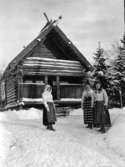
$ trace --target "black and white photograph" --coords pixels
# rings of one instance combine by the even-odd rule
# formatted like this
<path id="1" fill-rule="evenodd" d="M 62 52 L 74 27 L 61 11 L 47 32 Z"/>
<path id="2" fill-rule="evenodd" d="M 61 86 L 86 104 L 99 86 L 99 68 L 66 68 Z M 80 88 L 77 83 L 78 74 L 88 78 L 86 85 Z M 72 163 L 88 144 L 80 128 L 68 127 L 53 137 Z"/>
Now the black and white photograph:
<path id="1" fill-rule="evenodd" d="M 0 0 L 0 167 L 125 167 L 125 0 L 28 0 Z"/>

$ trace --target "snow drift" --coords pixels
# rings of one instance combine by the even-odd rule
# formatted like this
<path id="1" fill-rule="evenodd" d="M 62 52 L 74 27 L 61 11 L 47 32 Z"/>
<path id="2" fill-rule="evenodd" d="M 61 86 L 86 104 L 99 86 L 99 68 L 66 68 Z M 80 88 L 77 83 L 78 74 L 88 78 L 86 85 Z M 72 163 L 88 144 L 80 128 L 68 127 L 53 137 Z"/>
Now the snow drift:
<path id="1" fill-rule="evenodd" d="M 125 161 L 124 162 L 125 154 L 125 131 L 124 133 L 125 125 L 125 109 L 113 109 L 110 111 L 113 124 L 112 128 L 105 134 L 101 134 L 96 131 L 96 129 L 90 130 L 84 128 L 83 121 L 83 117 L 82 110 L 80 109 L 72 111 L 69 117 L 63 118 L 59 118 L 56 127 L 56 132 L 52 132 L 48 131 L 43 127 L 42 122 L 42 111 L 32 108 L 30 110 L 12 111 L 0 112 L 0 143 L 1 147 L 0 152 L 0 166 L 3 167 L 51 167 L 94 167 L 124 167 Z"/>

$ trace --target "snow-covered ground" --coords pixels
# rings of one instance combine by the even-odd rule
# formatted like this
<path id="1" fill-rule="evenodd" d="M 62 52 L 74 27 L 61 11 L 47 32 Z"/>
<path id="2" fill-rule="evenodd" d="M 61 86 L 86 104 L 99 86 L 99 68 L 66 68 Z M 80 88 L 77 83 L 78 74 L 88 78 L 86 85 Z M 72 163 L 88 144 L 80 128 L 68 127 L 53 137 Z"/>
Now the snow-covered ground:
<path id="1" fill-rule="evenodd" d="M 100 134 L 96 129 L 90 130 L 85 128 L 83 124 L 83 114 L 81 109 L 75 110 L 71 112 L 70 116 L 63 118 L 59 118 L 55 126 L 56 130 L 55 132 L 50 131 L 46 130 L 42 123 L 42 111 L 33 108 L 29 110 L 0 112 L 0 167 L 77 167 L 125 167 L 125 109 L 114 109 L 110 110 L 112 125 L 111 129 L 105 134 Z"/>

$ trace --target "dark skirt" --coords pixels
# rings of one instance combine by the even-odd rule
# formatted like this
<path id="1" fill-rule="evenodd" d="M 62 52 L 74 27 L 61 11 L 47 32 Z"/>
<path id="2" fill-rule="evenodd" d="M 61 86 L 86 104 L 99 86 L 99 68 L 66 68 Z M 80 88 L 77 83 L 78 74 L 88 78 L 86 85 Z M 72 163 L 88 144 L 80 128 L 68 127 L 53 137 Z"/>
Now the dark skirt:
<path id="1" fill-rule="evenodd" d="M 109 113 L 108 108 L 107 110 L 104 106 L 104 102 L 102 101 L 98 101 L 95 103 L 94 112 L 94 124 L 99 125 L 103 124 L 104 125 L 111 126 L 111 122 Z"/>
<path id="2" fill-rule="evenodd" d="M 84 124 L 93 124 L 93 111 L 91 105 L 91 100 L 92 100 L 90 96 L 89 97 L 85 97 L 84 100 L 83 106 L 84 114 Z"/>
<path id="3" fill-rule="evenodd" d="M 49 113 L 47 110 L 45 106 L 43 106 L 43 125 L 47 126 L 47 125 L 51 124 L 55 124 L 56 120 L 56 113 L 54 105 L 52 102 L 49 102 L 47 103 L 49 107 Z"/>
<path id="4" fill-rule="evenodd" d="M 105 123 L 105 119 L 104 116 L 105 118 L 104 111 L 104 102 L 102 101 L 97 101 L 95 104 L 95 108 L 94 112 L 95 110 L 94 117 L 94 123 L 97 124 L 104 124 Z"/>
<path id="5" fill-rule="evenodd" d="M 106 118 L 105 122 L 105 126 L 110 127 L 111 127 L 111 121 L 109 111 L 106 107 L 105 109 L 105 118 L 106 116 L 105 120 Z"/>

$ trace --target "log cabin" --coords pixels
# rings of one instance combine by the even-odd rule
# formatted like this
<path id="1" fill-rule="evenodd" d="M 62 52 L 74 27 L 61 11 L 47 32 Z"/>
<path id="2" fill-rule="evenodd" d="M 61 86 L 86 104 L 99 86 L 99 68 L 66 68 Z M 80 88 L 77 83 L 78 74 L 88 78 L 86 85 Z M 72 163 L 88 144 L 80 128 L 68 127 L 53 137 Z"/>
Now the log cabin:
<path id="1" fill-rule="evenodd" d="M 53 97 L 56 104 L 61 105 L 67 105 L 76 104 L 80 103 L 83 87 L 84 81 L 85 83 L 87 71 L 90 71 L 92 68 L 91 64 L 88 61 L 67 37 L 59 27 L 52 22 L 48 22 L 43 28 L 40 32 L 38 36 L 21 51 L 8 65 L 4 72 L 0 81 L 0 104 L 2 109 L 6 109 L 22 107 L 29 106 L 42 105 L 42 100 L 41 95 L 43 91 L 45 84 L 51 84 L 52 88 Z"/>

